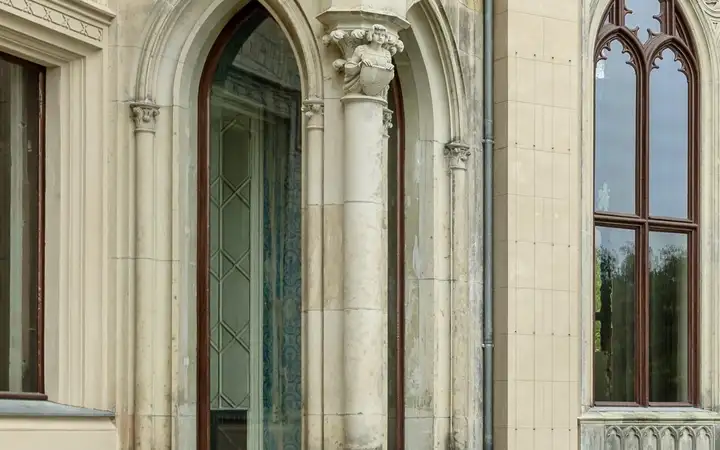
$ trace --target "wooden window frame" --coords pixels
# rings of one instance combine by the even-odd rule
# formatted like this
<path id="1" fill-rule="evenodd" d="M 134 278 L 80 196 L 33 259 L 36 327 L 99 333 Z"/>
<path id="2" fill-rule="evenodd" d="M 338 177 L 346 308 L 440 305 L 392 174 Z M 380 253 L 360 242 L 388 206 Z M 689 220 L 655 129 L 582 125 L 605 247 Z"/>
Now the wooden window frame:
<path id="1" fill-rule="evenodd" d="M 628 64 L 633 67 L 636 77 L 636 120 L 635 215 L 594 210 L 594 229 L 599 226 L 634 230 L 636 238 L 636 257 L 635 382 L 635 402 L 594 401 L 595 406 L 658 407 L 698 406 L 700 393 L 699 378 L 699 268 L 700 185 L 699 150 L 700 137 L 699 122 L 700 93 L 698 65 L 693 44 L 690 40 L 687 25 L 675 0 L 660 0 L 660 14 L 654 17 L 660 22 L 660 33 L 650 32 L 648 41 L 642 44 L 637 37 L 638 27 L 629 30 L 624 24 L 625 16 L 632 12 L 627 8 L 627 0 L 613 0 L 606 12 L 596 39 L 594 64 L 604 58 L 603 54 L 613 42 L 619 42 L 630 56 Z M 649 398 L 650 377 L 649 364 L 649 237 L 651 232 L 669 232 L 687 234 L 688 241 L 688 402 L 651 402 Z M 650 216 L 649 211 L 649 105 L 650 99 L 649 86 L 650 74 L 656 59 L 666 48 L 674 51 L 688 80 L 688 219 L 682 219 Z"/>
<path id="2" fill-rule="evenodd" d="M 210 281 L 209 277 L 210 263 L 210 236 L 209 232 L 210 220 L 210 95 L 215 75 L 223 53 L 237 32 L 246 27 L 248 35 L 265 19 L 270 16 L 268 11 L 256 1 L 251 1 L 232 17 L 220 33 L 210 50 L 201 75 L 198 94 L 197 190 L 197 391 L 197 450 L 207 450 L 211 449 L 210 366 Z"/>
<path id="3" fill-rule="evenodd" d="M 37 284 L 35 293 L 37 301 L 35 312 L 36 318 L 36 366 L 37 392 L 16 392 L 0 391 L 0 399 L 27 400 L 47 400 L 48 398 L 45 392 L 44 367 L 44 294 L 45 262 L 45 178 L 46 164 L 45 149 L 46 145 L 45 138 L 46 110 L 45 106 L 46 92 L 46 68 L 26 60 L 1 52 L 0 59 L 15 64 L 37 71 L 38 77 L 38 149 L 37 154 L 38 162 L 37 185 L 37 242 L 36 269 Z"/>
<path id="4" fill-rule="evenodd" d="M 396 227 L 393 231 L 397 244 L 397 253 L 388 257 L 395 257 L 395 275 L 396 279 L 395 290 L 395 309 L 396 313 L 395 340 L 391 345 L 395 345 L 395 363 L 394 368 L 395 396 L 393 400 L 395 408 L 395 443 L 387 443 L 392 450 L 405 450 L 405 406 L 404 402 L 405 392 L 404 378 L 405 374 L 405 217 L 405 154 L 406 150 L 405 135 L 405 118 L 401 84 L 396 73 L 395 77 L 391 82 L 390 92 L 393 96 L 396 135 L 397 139 L 397 152 L 391 152 L 387 157 L 396 156 L 396 165 L 395 184 L 388 186 L 395 189 L 397 199 L 394 213 Z"/>

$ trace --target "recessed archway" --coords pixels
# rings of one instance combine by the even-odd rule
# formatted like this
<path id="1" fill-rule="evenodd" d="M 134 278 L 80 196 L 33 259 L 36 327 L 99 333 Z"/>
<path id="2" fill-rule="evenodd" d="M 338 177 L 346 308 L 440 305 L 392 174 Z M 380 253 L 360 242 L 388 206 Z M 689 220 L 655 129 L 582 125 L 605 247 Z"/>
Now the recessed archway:
<path id="1" fill-rule="evenodd" d="M 198 380 L 197 399 L 198 449 L 300 448 L 302 436 L 301 293 L 301 185 L 300 120 L 301 88 L 300 75 L 291 46 L 277 23 L 260 3 L 250 2 L 226 25 L 210 51 L 200 82 L 198 105 L 198 297 Z"/>

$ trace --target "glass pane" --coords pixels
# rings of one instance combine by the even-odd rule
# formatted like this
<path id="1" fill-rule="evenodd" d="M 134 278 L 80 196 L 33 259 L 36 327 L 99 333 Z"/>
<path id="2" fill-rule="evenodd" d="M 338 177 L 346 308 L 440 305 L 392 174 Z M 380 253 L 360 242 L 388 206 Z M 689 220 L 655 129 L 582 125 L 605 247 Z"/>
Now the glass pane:
<path id="1" fill-rule="evenodd" d="M 300 81 L 292 49 L 278 25 L 263 12 L 257 20 L 252 20 L 232 38 L 221 58 L 211 93 L 210 206 L 210 307 L 211 347 L 210 351 L 211 443 L 213 450 L 301 448 L 302 399 L 301 394 L 301 154 L 299 150 L 299 121 Z"/>
<path id="2" fill-rule="evenodd" d="M 660 15 L 660 4 L 658 0 L 625 0 L 626 9 L 633 11 L 625 16 L 625 25 L 630 29 L 638 28 L 637 33 L 640 42 L 646 42 L 650 36 L 650 31 L 656 34 L 660 32 L 660 23 L 655 17 Z"/>
<path id="3" fill-rule="evenodd" d="M 622 213 L 635 213 L 636 165 L 636 75 L 633 67 L 628 64 L 630 55 L 622 53 L 623 47 L 619 41 L 613 41 L 610 45 L 610 51 L 603 52 L 606 59 L 599 60 L 596 65 L 595 96 L 595 210 L 600 211 L 608 211 Z"/>
<path id="4" fill-rule="evenodd" d="M 596 227 L 595 234 L 595 262 L 594 367 L 594 398 L 596 402 L 635 402 L 635 353 L 636 279 L 635 265 L 636 251 L 636 234 L 634 230 Z"/>
<path id="5" fill-rule="evenodd" d="M 688 308 L 688 235 L 675 233 L 651 232 L 649 237 L 650 287 L 650 321 L 649 325 L 650 337 L 650 402 L 688 402 L 688 353 L 689 349 Z"/>
<path id="6" fill-rule="evenodd" d="M 0 391 L 25 392 L 38 392 L 37 298 L 38 294 L 38 223 L 39 129 L 39 70 L 0 60 Z"/>
<path id="7" fill-rule="evenodd" d="M 673 51 L 668 49 L 662 52 L 662 57 L 655 60 L 657 68 L 653 69 L 650 76 L 650 112 L 649 129 L 650 161 L 649 165 L 650 173 L 649 211 L 652 216 L 660 216 L 682 218 L 688 218 L 688 163 L 689 159 L 688 148 L 688 81 L 686 75 L 680 71 L 683 65 L 676 60 Z"/>

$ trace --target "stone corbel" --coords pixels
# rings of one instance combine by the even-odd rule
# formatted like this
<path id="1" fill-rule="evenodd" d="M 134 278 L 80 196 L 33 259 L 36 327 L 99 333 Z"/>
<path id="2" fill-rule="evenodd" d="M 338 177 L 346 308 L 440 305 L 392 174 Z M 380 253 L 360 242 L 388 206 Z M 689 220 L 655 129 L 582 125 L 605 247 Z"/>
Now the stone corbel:
<path id="1" fill-rule="evenodd" d="M 404 44 L 395 33 L 390 32 L 383 24 L 373 24 L 365 27 L 350 29 L 339 27 L 335 28 L 323 37 L 323 43 L 327 46 L 334 44 L 339 48 L 343 56 L 333 62 L 333 66 L 336 71 L 344 75 L 344 93 L 364 95 L 385 99 L 390 81 L 395 77 L 395 68 L 392 62 L 392 58 L 395 54 L 404 50 Z"/>
<path id="2" fill-rule="evenodd" d="M 136 102 L 130 104 L 131 112 L 135 127 L 135 132 L 142 132 L 155 133 L 156 124 L 159 113 L 159 108 L 156 104 L 148 102 Z"/>
<path id="3" fill-rule="evenodd" d="M 444 154 L 448 161 L 449 167 L 452 170 L 466 170 L 467 166 L 467 162 L 471 154 L 470 147 L 466 144 L 456 141 L 446 144 Z"/>

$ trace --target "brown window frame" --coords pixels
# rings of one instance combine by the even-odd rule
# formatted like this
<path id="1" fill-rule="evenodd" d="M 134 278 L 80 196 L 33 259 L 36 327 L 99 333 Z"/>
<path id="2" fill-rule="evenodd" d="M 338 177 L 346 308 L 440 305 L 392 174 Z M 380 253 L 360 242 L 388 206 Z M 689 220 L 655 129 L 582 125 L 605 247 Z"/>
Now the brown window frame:
<path id="1" fill-rule="evenodd" d="M 388 399 L 394 402 L 395 412 L 395 420 L 394 424 L 395 442 L 388 442 L 389 449 L 404 450 L 405 446 L 405 406 L 404 402 L 405 392 L 404 378 L 405 372 L 405 253 L 405 156 L 406 151 L 404 106 L 400 80 L 397 75 L 391 82 L 391 88 L 389 92 L 393 95 L 395 131 L 397 138 L 397 149 L 389 149 L 389 157 L 396 157 L 396 172 L 394 185 L 389 184 L 390 188 L 394 188 L 397 197 L 395 210 L 390 212 L 395 214 L 395 229 L 391 231 L 396 235 L 397 251 L 395 255 L 387 255 L 395 258 L 395 271 L 396 283 L 395 296 L 396 326 L 394 332 L 394 342 L 390 345 L 395 345 L 395 365 L 394 369 L 395 399 Z"/>
<path id="2" fill-rule="evenodd" d="M 608 50 L 611 42 L 619 42 L 630 56 L 628 64 L 634 68 L 636 76 L 636 139 L 635 198 L 636 214 L 616 213 L 594 210 L 594 228 L 600 226 L 634 231 L 636 238 L 636 255 L 635 274 L 636 278 L 635 355 L 635 402 L 594 401 L 595 406 L 663 407 L 695 406 L 699 405 L 699 322 L 698 279 L 700 210 L 699 155 L 699 106 L 700 92 L 698 67 L 694 45 L 689 39 L 688 27 L 675 0 L 660 0 L 660 14 L 654 17 L 660 22 L 660 33 L 651 32 L 646 43 L 642 44 L 637 37 L 638 27 L 629 30 L 624 24 L 625 15 L 631 13 L 626 4 L 627 0 L 613 0 L 606 12 L 596 39 L 594 64 L 604 58 L 603 51 Z M 650 374 L 649 367 L 649 240 L 650 232 L 672 232 L 688 234 L 688 402 L 650 402 L 649 397 Z M 654 62 L 666 48 L 674 51 L 688 80 L 688 219 L 650 216 L 649 211 L 649 81 Z"/>
<path id="3" fill-rule="evenodd" d="M 6 53 L 0 52 L 0 59 L 37 71 L 38 77 L 38 149 L 37 153 L 38 163 L 37 186 L 37 256 L 36 267 L 37 285 L 35 294 L 37 299 L 36 312 L 35 310 L 37 324 L 36 339 L 37 362 L 36 364 L 37 392 L 16 392 L 0 391 L 0 399 L 27 400 L 47 400 L 48 398 L 45 392 L 44 367 L 44 294 L 45 262 L 45 173 L 46 166 L 45 149 L 46 144 L 45 139 L 46 110 L 45 106 L 46 92 L 46 68 L 42 66 Z"/>
<path id="4" fill-rule="evenodd" d="M 213 81 L 223 53 L 237 32 L 246 27 L 249 35 L 270 14 L 258 1 L 251 1 L 234 15 L 222 30 L 211 48 L 204 65 L 199 85 L 198 99 L 197 183 L 197 328 L 197 440 L 197 450 L 207 450 L 211 449 L 210 366 L 210 283 L 209 277 L 210 263 L 210 237 L 209 233 L 210 219 L 210 97 Z"/>

